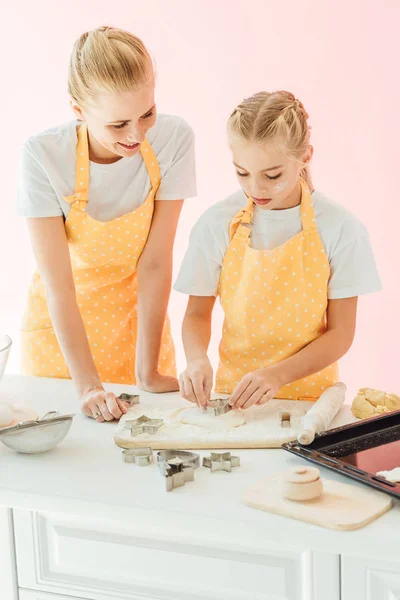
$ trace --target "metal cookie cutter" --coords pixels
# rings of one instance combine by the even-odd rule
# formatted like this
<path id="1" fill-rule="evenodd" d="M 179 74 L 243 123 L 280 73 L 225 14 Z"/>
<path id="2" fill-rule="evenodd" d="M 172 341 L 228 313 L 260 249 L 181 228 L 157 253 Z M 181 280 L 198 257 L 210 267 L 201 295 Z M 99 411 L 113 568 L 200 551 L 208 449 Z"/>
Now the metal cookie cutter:
<path id="1" fill-rule="evenodd" d="M 161 473 L 166 479 L 166 491 L 172 491 L 174 488 L 183 486 L 186 482 L 194 480 L 194 470 L 200 466 L 200 456 L 194 453 L 182 451 L 168 450 L 158 451 L 157 456 L 158 466 Z"/>
<path id="2" fill-rule="evenodd" d="M 210 457 L 203 457 L 203 466 L 211 469 L 211 472 L 214 472 L 223 470 L 231 473 L 232 468 L 240 466 L 240 457 L 232 456 L 230 452 L 218 453 L 212 452 Z"/>
<path id="3" fill-rule="evenodd" d="M 161 463 L 164 471 L 164 475 L 166 482 L 166 490 L 167 492 L 171 491 L 175 488 L 183 486 L 187 482 L 194 480 L 194 471 L 193 467 L 185 467 L 183 461 L 176 457 L 166 462 Z"/>
<path id="4" fill-rule="evenodd" d="M 129 463 L 133 463 L 139 466 L 146 466 L 152 463 L 153 458 L 152 447 L 139 447 L 141 448 L 124 449 L 122 453 L 124 462 Z"/>
<path id="5" fill-rule="evenodd" d="M 152 419 L 144 415 L 136 419 L 127 419 L 125 422 L 125 427 L 131 430 L 131 435 L 133 436 L 138 435 L 142 433 L 146 433 L 154 435 L 162 427 L 164 422 L 163 419 Z"/>
<path id="6" fill-rule="evenodd" d="M 157 461 L 160 472 L 164 474 L 163 464 L 175 458 L 179 458 L 183 462 L 184 468 L 190 467 L 191 468 L 196 469 L 200 467 L 200 455 L 191 452 L 176 450 L 162 450 L 157 452 Z"/>
<path id="7" fill-rule="evenodd" d="M 127 403 L 131 406 L 136 405 L 134 404 L 139 404 L 140 400 L 140 396 L 136 394 L 121 393 L 117 398 Z"/>
<path id="8" fill-rule="evenodd" d="M 210 399 L 209 403 L 214 412 L 215 416 L 219 416 L 223 414 L 225 414 L 231 410 L 232 408 L 229 404 L 229 399 L 225 399 L 219 398 L 217 399 Z"/>

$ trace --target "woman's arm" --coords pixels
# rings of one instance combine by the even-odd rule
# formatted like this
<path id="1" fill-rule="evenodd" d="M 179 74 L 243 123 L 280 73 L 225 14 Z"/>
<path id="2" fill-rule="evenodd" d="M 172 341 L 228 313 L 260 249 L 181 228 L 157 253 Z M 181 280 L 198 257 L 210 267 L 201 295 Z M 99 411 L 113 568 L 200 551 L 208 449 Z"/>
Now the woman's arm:
<path id="1" fill-rule="evenodd" d="M 59 344 L 80 398 L 94 390 L 103 390 L 92 355 L 83 321 L 78 307 L 64 222 L 62 217 L 48 217 L 46 218 L 28 218 L 28 225 L 32 246 L 40 274 L 45 288 L 48 307 L 49 312 Z M 107 407 L 102 400 L 95 405 L 103 406 L 102 413 L 106 420 L 110 420 L 114 417 L 119 418 L 122 414 L 116 401 L 112 400 L 111 395 L 106 401 Z M 85 411 L 86 406 L 81 406 L 88 416 L 91 411 Z"/>
<path id="2" fill-rule="evenodd" d="M 325 333 L 292 356 L 264 369 L 260 369 L 246 375 L 234 391 L 229 402 L 236 408 L 247 408 L 258 403 L 264 403 L 273 398 L 282 386 L 315 373 L 334 363 L 347 353 L 351 346 L 354 338 L 356 322 L 357 302 L 357 297 L 329 300 L 327 314 L 327 329 Z"/>
<path id="3" fill-rule="evenodd" d="M 161 376 L 158 372 L 158 364 L 161 346 L 162 333 L 171 289 L 172 273 L 173 247 L 177 226 L 183 203 L 183 200 L 170 201 L 156 200 L 152 223 L 148 238 L 144 249 L 139 259 L 137 271 L 138 277 L 138 329 L 136 353 L 136 374 L 138 386 L 148 391 L 157 392 L 178 391 L 178 384 L 176 379 L 172 377 Z"/>
<path id="4" fill-rule="evenodd" d="M 212 313 L 216 298 L 213 296 L 190 296 L 182 327 L 183 342 L 187 361 L 187 367 L 180 377 L 180 387 L 181 395 L 186 399 L 205 407 L 210 399 L 213 382 L 213 370 L 207 355 L 207 352 L 211 337 L 211 331 Z"/>

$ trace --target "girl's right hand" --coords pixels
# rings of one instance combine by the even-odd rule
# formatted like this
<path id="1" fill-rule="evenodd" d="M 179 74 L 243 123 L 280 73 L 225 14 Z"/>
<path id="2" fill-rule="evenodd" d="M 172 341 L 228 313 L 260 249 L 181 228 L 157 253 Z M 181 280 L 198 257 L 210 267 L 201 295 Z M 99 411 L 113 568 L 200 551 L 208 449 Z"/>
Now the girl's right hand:
<path id="1" fill-rule="evenodd" d="M 122 415 L 126 413 L 128 409 L 128 405 L 119 399 L 112 392 L 107 392 L 102 388 L 95 388 L 85 393 L 80 399 L 81 409 L 84 414 L 100 423 L 107 421 L 119 420 Z"/>
<path id="2" fill-rule="evenodd" d="M 185 370 L 179 377 L 179 383 L 181 396 L 188 401 L 198 404 L 200 407 L 205 409 L 211 398 L 211 392 L 213 385 L 213 370 L 210 362 L 207 357 L 203 359 L 199 359 L 189 362 Z"/>

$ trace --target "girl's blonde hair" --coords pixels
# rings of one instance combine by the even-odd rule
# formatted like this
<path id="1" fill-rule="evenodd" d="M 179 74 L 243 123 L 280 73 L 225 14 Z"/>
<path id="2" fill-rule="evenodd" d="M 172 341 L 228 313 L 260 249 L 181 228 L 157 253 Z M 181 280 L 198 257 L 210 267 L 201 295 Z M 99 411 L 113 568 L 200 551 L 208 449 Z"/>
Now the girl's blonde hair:
<path id="1" fill-rule="evenodd" d="M 68 77 L 68 91 L 70 96 L 79 106 L 83 107 L 101 91 L 111 92 L 120 91 L 127 91 L 149 82 L 154 75 L 152 61 L 149 53 L 141 40 L 132 34 L 123 30 L 104 26 L 82 34 L 75 43 L 70 59 Z"/>
<path id="2" fill-rule="evenodd" d="M 246 99 L 235 108 L 228 121 L 228 132 L 241 137 L 247 141 L 261 144 L 278 138 L 283 139 L 289 155 L 294 160 L 302 165 L 301 175 L 305 180 L 308 186 L 312 189 L 311 177 L 308 166 L 304 164 L 302 160 L 310 142 L 310 128 L 307 121 L 309 116 L 303 105 L 292 93 L 285 91 L 277 91 L 272 93 L 266 92 L 260 92 Z"/>

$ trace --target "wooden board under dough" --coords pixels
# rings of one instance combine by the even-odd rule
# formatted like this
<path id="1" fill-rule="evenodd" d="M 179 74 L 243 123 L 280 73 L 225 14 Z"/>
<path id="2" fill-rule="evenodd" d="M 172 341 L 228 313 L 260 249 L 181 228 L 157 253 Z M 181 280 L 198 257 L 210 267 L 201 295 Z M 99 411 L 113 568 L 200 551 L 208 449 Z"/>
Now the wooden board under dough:
<path id="1" fill-rule="evenodd" d="M 305 502 L 296 502 L 284 499 L 281 493 L 281 477 L 275 477 L 263 481 L 248 490 L 242 498 L 243 503 L 252 508 L 300 520 L 330 529 L 343 530 L 354 530 L 365 526 L 389 510 L 393 504 L 390 497 L 382 493 L 360 487 L 331 480 L 323 479 L 323 492 L 320 498 Z"/>
<path id="2" fill-rule="evenodd" d="M 180 400 L 173 406 L 154 405 L 144 404 L 134 405 L 122 418 L 113 437 L 116 444 L 124 448 L 131 448 L 143 446 L 151 446 L 153 450 L 168 449 L 234 449 L 257 448 L 280 448 L 283 443 L 296 439 L 301 427 L 302 419 L 313 403 L 281 400 L 272 400 L 268 404 L 245 411 L 246 423 L 234 429 L 220 432 L 210 431 L 200 427 L 190 425 L 178 424 L 179 412 L 188 408 L 188 403 Z M 136 418 L 145 415 L 152 418 L 164 418 L 164 425 L 156 435 L 142 434 L 132 437 L 129 430 L 125 429 L 124 422 L 127 418 Z M 282 427 L 281 417 L 283 413 L 288 413 L 291 417 L 290 427 Z"/>

